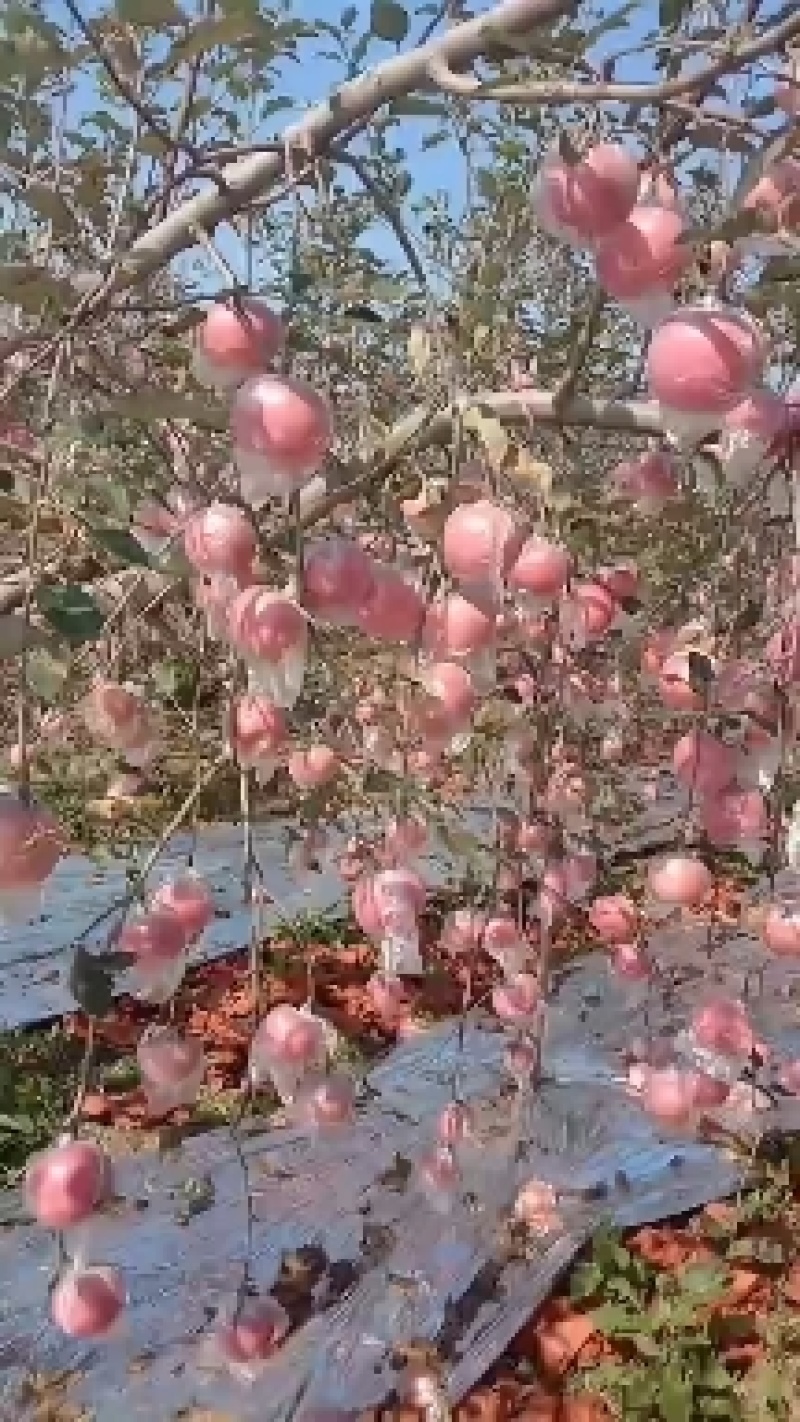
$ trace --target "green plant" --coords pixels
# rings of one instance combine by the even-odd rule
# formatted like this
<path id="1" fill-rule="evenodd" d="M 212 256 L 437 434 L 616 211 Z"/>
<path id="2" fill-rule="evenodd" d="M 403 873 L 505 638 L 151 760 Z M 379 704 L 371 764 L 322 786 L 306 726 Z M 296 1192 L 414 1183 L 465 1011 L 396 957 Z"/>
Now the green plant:
<path id="1" fill-rule="evenodd" d="M 635 1422 L 699 1422 L 703 1419 L 724 1418 L 731 1422 L 743 1416 L 733 1376 L 718 1359 L 719 1336 L 712 1306 L 724 1299 L 728 1270 L 715 1262 L 689 1265 L 674 1273 L 657 1271 L 633 1255 L 611 1231 L 605 1231 L 595 1241 L 591 1259 L 577 1274 L 573 1292 L 581 1297 L 601 1298 L 605 1301 L 592 1311 L 597 1328 L 618 1350 L 621 1358 L 589 1368 L 581 1374 L 581 1382 L 604 1397 L 621 1418 Z"/>
<path id="2" fill-rule="evenodd" d="M 79 1041 L 68 1036 L 59 1028 L 41 1032 L 0 1032 L 0 1186 L 7 1186 L 15 1182 L 31 1153 L 50 1144 L 68 1112 L 74 1097 L 83 1047 Z"/>

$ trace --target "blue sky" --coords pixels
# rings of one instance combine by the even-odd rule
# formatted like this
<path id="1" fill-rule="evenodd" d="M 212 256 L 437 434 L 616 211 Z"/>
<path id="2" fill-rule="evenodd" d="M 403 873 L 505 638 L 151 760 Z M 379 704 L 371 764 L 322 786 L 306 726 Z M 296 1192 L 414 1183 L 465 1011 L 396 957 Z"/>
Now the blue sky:
<path id="1" fill-rule="evenodd" d="M 420 146 L 423 135 L 430 130 L 430 119 L 407 119 L 395 129 L 397 143 L 405 149 L 417 193 L 444 190 L 457 206 L 463 192 L 464 164 L 458 151 L 452 143 L 426 151 Z M 630 51 L 617 67 L 615 78 L 641 82 L 655 78 L 654 52 L 646 42 L 655 32 L 658 22 L 658 0 L 640 0 L 627 9 L 621 26 L 608 31 L 590 51 L 592 59 L 600 60 L 620 50 Z M 301 41 L 302 64 L 281 63 L 277 91 L 291 99 L 294 108 L 269 119 L 269 128 L 262 129 L 260 136 L 268 137 L 300 114 L 304 108 L 320 100 L 342 79 L 341 65 L 326 60 L 322 53 L 329 41 L 322 39 L 314 52 L 314 41 Z M 293 0 L 289 13 L 312 24 L 322 14 L 334 19 L 344 8 L 342 0 Z M 99 107 L 88 81 L 80 84 L 72 107 L 74 114 Z M 395 45 L 374 40 L 366 54 L 365 67 L 370 67 L 395 53 Z M 357 36 L 369 28 L 370 0 L 354 0 L 358 16 L 352 32 Z M 596 0 L 591 19 L 584 20 L 584 26 L 593 24 L 595 14 L 608 17 L 621 9 L 620 0 Z M 388 257 L 395 251 L 394 238 L 382 232 L 378 239 L 378 250 Z M 67 18 L 61 0 L 49 0 L 48 12 L 60 21 Z M 766 16 L 780 8 L 781 0 L 767 0 L 761 11 Z M 84 13 L 91 15 L 100 9 L 95 0 L 84 0 Z M 473 0 L 473 9 L 489 9 L 488 0 Z M 410 14 L 417 8 L 416 0 L 407 0 Z M 224 251 L 229 251 L 228 243 L 223 239 Z M 420 21 L 411 33 L 418 32 Z"/>

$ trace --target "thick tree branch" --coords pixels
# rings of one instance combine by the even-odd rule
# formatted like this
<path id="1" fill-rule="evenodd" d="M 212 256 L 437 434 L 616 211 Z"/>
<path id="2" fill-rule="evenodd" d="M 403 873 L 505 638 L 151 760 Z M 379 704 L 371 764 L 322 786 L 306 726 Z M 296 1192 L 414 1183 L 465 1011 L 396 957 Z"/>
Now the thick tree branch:
<path id="1" fill-rule="evenodd" d="M 569 395 L 565 398 L 541 389 L 486 391 L 461 396 L 461 409 L 479 407 L 508 425 L 531 427 L 531 423 L 567 425 L 643 436 L 657 436 L 664 432 L 658 408 L 654 402 Z M 302 493 L 301 517 L 304 530 L 317 524 L 339 507 L 384 484 L 402 457 L 413 449 L 414 453 L 445 444 L 452 438 L 455 409 L 433 412 L 426 421 L 417 410 L 404 417 L 389 433 L 384 448 L 348 481 L 331 485 L 320 477 Z M 294 533 L 294 520 L 288 520 L 269 536 L 268 547 L 273 550 Z"/>
<path id="2" fill-rule="evenodd" d="M 428 85 L 428 70 L 437 61 L 455 68 L 471 63 L 502 37 L 523 34 L 578 10 L 574 0 L 502 0 L 491 12 L 454 27 L 439 38 L 390 59 L 365 75 L 345 84 L 285 133 L 284 151 L 256 155 L 221 170 L 222 184 L 187 201 L 135 242 L 124 264 L 115 276 L 112 290 L 127 289 L 161 268 L 193 244 L 197 227 L 209 229 L 235 214 L 265 192 L 284 172 L 288 154 L 293 148 L 324 152 L 328 145 L 389 102 Z M 102 301 L 108 299 L 108 291 L 102 292 Z"/>
<path id="3" fill-rule="evenodd" d="M 698 72 L 653 84 L 602 82 L 579 83 L 557 80 L 511 83 L 498 82 L 482 83 L 475 78 L 455 73 L 447 55 L 437 54 L 432 59 L 428 69 L 429 78 L 443 92 L 462 99 L 511 104 L 550 104 L 622 102 L 628 105 L 649 106 L 708 90 L 719 77 L 736 72 L 764 55 L 780 52 L 786 44 L 800 35 L 800 14 L 795 14 L 756 38 L 736 46 L 729 42 L 716 60 Z"/>

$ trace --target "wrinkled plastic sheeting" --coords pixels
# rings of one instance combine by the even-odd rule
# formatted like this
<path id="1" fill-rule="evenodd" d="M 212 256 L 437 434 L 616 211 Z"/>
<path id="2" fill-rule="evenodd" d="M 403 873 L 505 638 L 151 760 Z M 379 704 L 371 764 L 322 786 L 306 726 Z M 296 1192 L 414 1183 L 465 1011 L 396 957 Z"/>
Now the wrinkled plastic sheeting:
<path id="1" fill-rule="evenodd" d="M 87 927 L 105 914 L 109 915 L 87 941 L 87 947 L 104 946 L 114 917 L 113 910 L 129 892 L 125 861 L 98 864 L 85 856 L 71 855 L 63 860 L 48 883 L 40 915 L 25 924 L 0 924 L 0 1024 L 6 1027 L 24 1026 L 73 1012 L 76 1005 L 67 985 L 74 943 L 86 933 Z M 183 834 L 176 837 L 163 853 L 152 882 L 186 869 L 191 850 L 194 868 L 206 878 L 212 890 L 217 913 L 194 956 L 203 961 L 234 953 L 251 939 L 252 909 L 244 901 L 242 882 L 242 830 L 234 826 L 208 826 L 199 831 L 196 842 Z M 342 881 L 332 872 L 304 876 L 293 874 L 287 866 L 288 824 L 276 820 L 256 828 L 253 850 L 258 867 L 257 881 L 265 893 L 259 919 L 264 932 L 300 914 L 328 910 L 342 900 Z"/>
<path id="2" fill-rule="evenodd" d="M 10 1029 L 44 1021 L 76 1010 L 68 985 L 74 944 L 85 935 L 88 925 L 103 920 L 86 941 L 88 948 L 105 946 L 114 908 L 129 890 L 125 861 L 98 864 L 85 856 L 71 855 L 63 860 L 48 883 L 41 912 L 27 923 L 7 925 L 0 922 L 0 1025 Z M 213 892 L 217 914 L 194 954 L 195 962 L 231 955 L 251 939 L 252 909 L 243 901 L 242 832 L 238 826 L 204 826 L 194 838 L 178 834 L 165 849 L 152 877 L 153 882 L 186 868 L 191 850 L 194 868 L 206 878 Z M 343 903 L 344 891 L 340 877 L 328 868 L 313 874 L 300 874 L 289 866 L 287 855 L 292 827 L 289 821 L 275 818 L 254 827 L 253 852 L 258 868 L 257 882 L 265 894 L 258 921 L 263 934 L 296 915 L 325 911 Z M 610 840 L 630 851 L 660 839 L 685 809 L 684 803 L 671 778 L 638 772 L 626 778 L 625 791 L 640 805 L 637 815 L 624 821 L 624 829 L 604 823 Z M 439 841 L 425 867 L 426 878 L 433 884 L 444 884 L 454 869 L 463 869 L 451 846 Z M 490 844 L 491 807 L 454 815 L 460 829 L 475 837 L 476 843 Z M 342 845 L 347 831 L 343 826 L 330 835 L 332 844 Z"/>
<path id="3" fill-rule="evenodd" d="M 392 1350 L 413 1340 L 435 1340 L 448 1367 L 450 1394 L 456 1401 L 486 1372 L 594 1230 L 605 1221 L 627 1226 L 669 1217 L 731 1193 L 742 1180 L 736 1160 L 714 1145 L 661 1137 L 628 1094 L 622 1060 L 645 1020 L 653 1037 L 674 1038 L 699 998 L 696 974 L 675 981 L 668 993 L 644 1003 L 611 980 L 605 962 L 594 955 L 564 975 L 555 993 L 546 1042 L 544 1080 L 535 1097 L 517 1094 L 502 1066 L 506 1037 L 491 1020 L 471 1021 L 460 1043 L 457 1023 L 423 1032 L 395 1049 L 366 1079 L 357 1127 L 313 1142 L 285 1123 L 249 1136 L 245 1142 L 254 1213 L 252 1277 L 261 1290 L 273 1286 L 285 1255 L 312 1244 L 323 1250 L 329 1266 L 315 1286 L 313 1309 L 251 1388 L 209 1370 L 206 1341 L 214 1311 L 228 1307 L 242 1278 L 246 1215 L 241 1165 L 225 1131 L 189 1140 L 177 1153 L 129 1157 L 120 1165 L 120 1207 L 97 1226 L 90 1257 L 121 1265 L 130 1284 L 130 1305 L 123 1335 L 101 1346 L 72 1345 L 46 1322 L 46 1294 L 56 1255 L 51 1238 L 22 1222 L 0 1233 L 0 1373 L 4 1419 L 34 1419 L 17 1390 L 28 1365 L 42 1375 L 62 1374 L 59 1396 L 98 1422 L 164 1422 L 204 1411 L 237 1422 L 282 1422 L 296 1411 L 324 1405 L 359 1410 L 386 1400 L 396 1382 Z M 465 1157 L 465 1197 L 453 1214 L 439 1215 L 419 1193 L 411 1165 L 432 1143 L 438 1111 L 451 1099 L 455 1077 L 476 1115 L 477 1144 Z M 522 1252 L 508 1248 L 511 1205 L 520 1186 L 533 1177 L 564 1191 L 561 1231 Z M 788 1098 L 779 1109 L 749 1086 L 733 1125 L 744 1134 L 799 1126 L 800 1114 Z M 795 1003 L 782 991 L 770 1002 L 764 994 L 753 1002 L 757 1023 L 792 1047 L 797 1036 Z M 755 971 L 761 957 L 757 943 L 736 941 L 732 975 Z M 673 955 L 697 963 L 703 937 Z M 351 1269 L 347 1292 L 336 1291 L 335 1278 L 344 1263 Z M 703 978 L 726 972 L 716 959 Z"/>

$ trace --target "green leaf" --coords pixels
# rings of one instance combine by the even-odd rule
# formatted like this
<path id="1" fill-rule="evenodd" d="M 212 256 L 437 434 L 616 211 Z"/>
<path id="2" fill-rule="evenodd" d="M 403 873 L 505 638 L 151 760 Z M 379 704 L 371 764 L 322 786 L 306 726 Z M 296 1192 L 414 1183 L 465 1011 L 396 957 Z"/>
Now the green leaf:
<path id="1" fill-rule="evenodd" d="M 105 623 L 105 617 L 93 596 L 82 587 L 66 585 L 59 587 L 40 587 L 36 595 L 37 606 L 48 623 L 73 646 L 79 646 L 86 642 L 93 641 L 100 635 Z"/>
<path id="2" fill-rule="evenodd" d="M 659 1389 L 659 1401 L 661 1414 L 665 1422 L 686 1422 L 693 1414 L 694 1389 L 691 1381 L 684 1378 L 679 1371 L 662 1372 Z"/>
<path id="3" fill-rule="evenodd" d="M 679 1277 L 681 1292 L 689 1295 L 693 1301 L 707 1301 L 720 1295 L 728 1279 L 728 1271 L 721 1265 L 714 1263 L 696 1264 L 689 1266 L 682 1271 Z"/>
<path id="4" fill-rule="evenodd" d="M 170 699 L 187 709 L 192 705 L 195 696 L 199 675 L 198 668 L 192 663 L 175 659 L 157 663 L 152 670 L 152 681 L 156 694 L 162 698 Z"/>
<path id="5" fill-rule="evenodd" d="M 388 112 L 394 115 L 400 115 L 404 117 L 414 117 L 412 116 L 445 118 L 449 115 L 446 106 L 440 102 L 413 95 L 409 95 L 393 100 L 388 107 Z"/>
<path id="6" fill-rule="evenodd" d="M 372 0 L 370 16 L 370 29 L 373 36 L 391 42 L 401 43 L 407 37 L 410 27 L 409 17 L 404 7 L 395 0 Z"/>
<path id="7" fill-rule="evenodd" d="M 27 681 L 31 690 L 38 699 L 50 705 L 58 701 L 69 673 L 68 663 L 59 659 L 47 650 L 36 650 L 29 655 L 27 662 Z"/>
<path id="8" fill-rule="evenodd" d="M 357 303 L 355 304 L 346 306 L 343 310 L 342 315 L 354 320 L 364 322 L 368 324 L 382 324 L 383 318 L 371 307 L 365 303 Z"/>
<path id="9" fill-rule="evenodd" d="M 126 565 L 149 567 L 150 563 L 144 549 L 128 529 L 108 526 L 104 527 L 88 525 L 87 530 L 93 541 L 102 549 Z"/>
<path id="10" fill-rule="evenodd" d="M 37 1127 L 30 1117 L 18 1116 L 13 1117 L 0 1112 L 0 1133 L 28 1136 L 35 1134 Z"/>
<path id="11" fill-rule="evenodd" d="M 91 954 L 81 945 L 76 948 L 69 977 L 69 989 L 76 1002 L 90 1017 L 102 1017 L 108 1014 L 113 1004 L 114 988 L 114 975 L 100 958 Z"/>
<path id="12" fill-rule="evenodd" d="M 642 1315 L 639 1310 L 633 1310 L 623 1306 L 607 1305 L 593 1311 L 592 1318 L 599 1331 L 610 1337 L 619 1336 L 629 1338 L 640 1332 L 642 1325 Z"/>
<path id="13" fill-rule="evenodd" d="M 627 28 L 629 17 L 639 9 L 639 0 L 628 0 L 605 17 L 587 32 L 582 38 L 582 48 L 586 50 L 605 34 L 618 30 Z"/>
<path id="14" fill-rule="evenodd" d="M 659 0 L 659 24 L 662 29 L 677 26 L 685 15 L 691 10 L 694 0 Z"/>
<path id="15" fill-rule="evenodd" d="M 218 47 L 247 43 L 258 47 L 260 52 L 268 43 L 270 48 L 277 49 L 287 33 L 258 16 L 242 13 L 232 13 L 194 23 L 189 32 L 174 43 L 168 57 L 166 68 L 171 69 L 187 61 L 193 60 Z"/>
<path id="16" fill-rule="evenodd" d="M 167 26 L 185 23 L 187 18 L 179 7 L 170 0 L 117 0 L 116 11 L 119 18 L 136 27 L 151 27 L 163 30 Z"/>
<path id="17" fill-rule="evenodd" d="M 689 682 L 692 690 L 697 694 L 701 695 L 705 693 L 714 681 L 714 667 L 709 658 L 690 649 L 688 656 L 688 662 Z"/>

